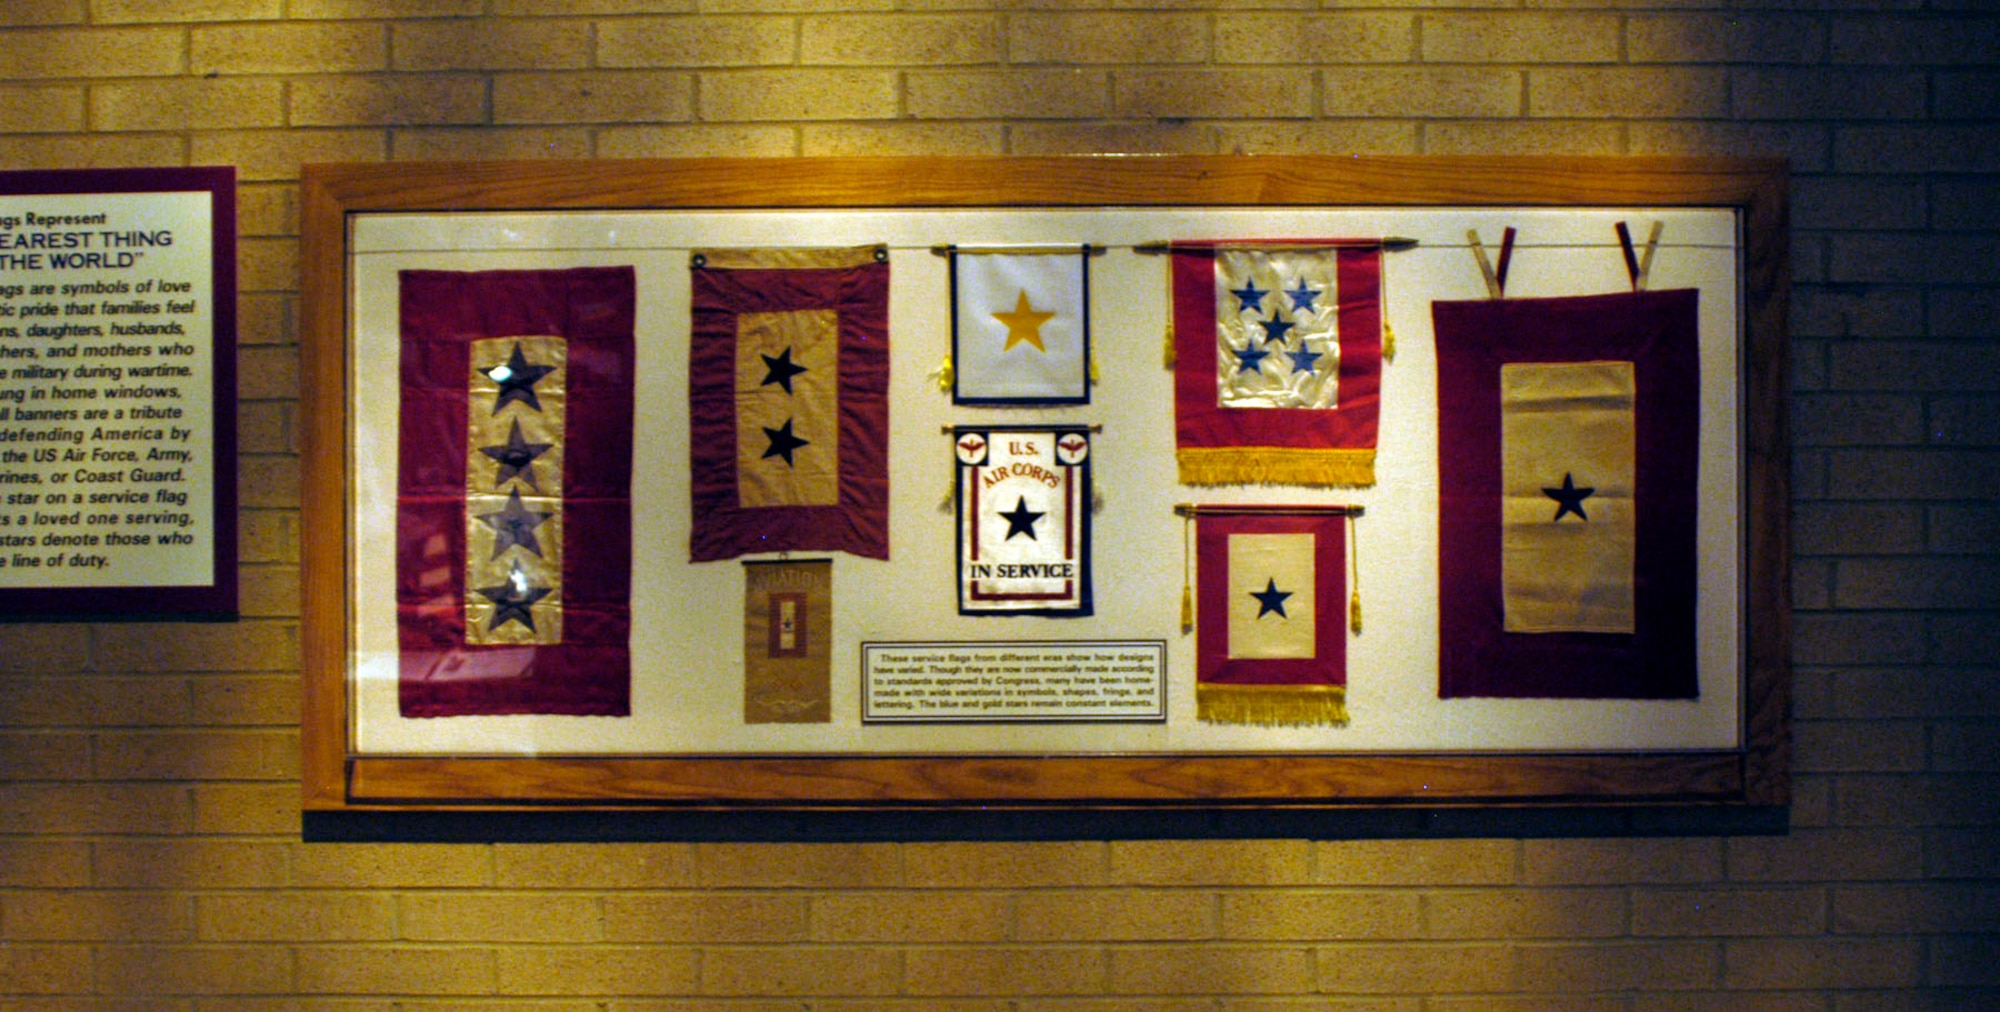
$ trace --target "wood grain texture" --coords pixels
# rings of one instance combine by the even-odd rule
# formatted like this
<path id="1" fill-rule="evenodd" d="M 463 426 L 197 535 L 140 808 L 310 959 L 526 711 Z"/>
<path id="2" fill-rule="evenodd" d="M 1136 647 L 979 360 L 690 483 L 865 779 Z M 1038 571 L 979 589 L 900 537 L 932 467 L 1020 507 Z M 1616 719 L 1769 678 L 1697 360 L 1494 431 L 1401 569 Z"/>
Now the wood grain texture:
<path id="1" fill-rule="evenodd" d="M 424 807 L 872 807 L 1129 805 L 1256 806 L 1507 803 L 1656 804 L 1677 802 L 1783 804 L 1789 796 L 1789 456 L 1786 423 L 1787 173 L 1781 161 L 1678 158 L 1091 156 L 1067 158 L 858 158 L 311 165 L 303 172 L 303 524 L 304 804 L 310 810 Z M 1743 745 L 1723 752 L 1514 755 L 1267 755 L 1122 757 L 844 756 L 477 758 L 360 757 L 348 745 L 349 594 L 346 224 L 355 212 L 567 209 L 1098 206 L 1273 206 L 1688 206 L 1740 208 L 1744 219 L 1746 626 Z"/>

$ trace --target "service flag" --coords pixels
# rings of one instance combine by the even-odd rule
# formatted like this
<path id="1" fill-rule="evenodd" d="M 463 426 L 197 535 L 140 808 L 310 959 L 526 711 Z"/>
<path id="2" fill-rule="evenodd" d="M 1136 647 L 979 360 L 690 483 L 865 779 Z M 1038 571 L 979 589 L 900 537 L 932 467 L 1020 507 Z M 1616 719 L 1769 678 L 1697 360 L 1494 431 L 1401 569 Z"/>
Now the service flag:
<path id="1" fill-rule="evenodd" d="M 635 285 L 631 267 L 466 272 L 406 271 L 399 274 L 400 340 L 399 460 L 396 539 L 400 711 L 410 717 L 517 714 L 624 715 L 629 712 L 630 479 L 632 448 Z"/>
<path id="2" fill-rule="evenodd" d="M 835 249 L 714 250 L 695 253 L 691 273 L 691 344 L 689 366 L 692 508 L 691 559 L 704 561 L 762 552 L 832 549 L 875 558 L 888 558 L 888 263 L 882 246 Z"/>
<path id="3" fill-rule="evenodd" d="M 1060 249 L 1025 248 L 1021 251 L 951 251 L 953 396 L 956 404 L 1079 404 L 1088 402 L 1090 353 L 1088 247 L 1073 246 Z"/>
<path id="4" fill-rule="evenodd" d="M 1093 613 L 1090 559 L 1090 432 L 1080 426 L 1035 428 L 960 428 L 954 431 L 957 475 L 959 611 L 966 615 L 1027 614 L 1074 617 Z"/>
<path id="5" fill-rule="evenodd" d="M 1228 507 L 1204 506 L 1196 512 L 1197 644 L 1197 712 L 1201 720 L 1219 723 L 1278 725 L 1342 724 L 1346 723 L 1346 555 L 1345 517 L 1337 512 L 1250 506 L 1237 513 Z"/>
<path id="6" fill-rule="evenodd" d="M 1444 697 L 1689 698 L 1696 695 L 1695 606 L 1699 402 L 1698 291 L 1689 289 L 1581 297 L 1435 302 L 1433 308 L 1438 360 L 1440 525 L 1440 695 Z"/>
<path id="7" fill-rule="evenodd" d="M 744 713 L 745 723 L 824 723 L 830 719 L 831 698 L 832 560 L 761 560 L 745 562 L 744 652 L 745 656 Z"/>
<path id="8" fill-rule="evenodd" d="M 1381 241 L 1348 241 L 1220 242 L 1175 243 L 1171 246 L 1177 449 L 1180 482 L 1196 485 L 1260 483 L 1318 486 L 1373 485 L 1382 361 Z"/>

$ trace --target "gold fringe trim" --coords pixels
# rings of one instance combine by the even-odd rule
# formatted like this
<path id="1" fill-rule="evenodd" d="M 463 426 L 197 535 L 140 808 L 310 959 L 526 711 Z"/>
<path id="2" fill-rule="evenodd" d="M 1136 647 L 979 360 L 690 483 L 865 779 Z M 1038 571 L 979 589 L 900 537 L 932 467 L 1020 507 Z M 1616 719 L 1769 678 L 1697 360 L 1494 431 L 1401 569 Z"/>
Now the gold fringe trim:
<path id="1" fill-rule="evenodd" d="M 691 263 L 695 268 L 716 269 L 833 269 L 857 267 L 881 262 L 887 247 L 876 244 L 859 246 L 831 248 L 780 248 L 766 249 L 748 248 L 738 249 L 726 248 L 694 250 L 691 254 Z"/>
<path id="2" fill-rule="evenodd" d="M 1190 485 L 1277 484 L 1319 487 L 1363 487 L 1375 485 L 1375 450 L 1307 449 L 1247 447 L 1243 448 L 1184 448 L 1177 451 L 1179 482 Z"/>
<path id="3" fill-rule="evenodd" d="M 1197 707 L 1199 720 L 1210 723 L 1274 726 L 1345 726 L 1349 720 L 1345 705 L 1345 687 L 1335 686 L 1208 685 L 1197 685 Z"/>
<path id="4" fill-rule="evenodd" d="M 1393 328 L 1385 318 L 1382 329 L 1381 352 L 1383 361 L 1392 362 L 1395 356 L 1395 348 L 1396 340 Z"/>

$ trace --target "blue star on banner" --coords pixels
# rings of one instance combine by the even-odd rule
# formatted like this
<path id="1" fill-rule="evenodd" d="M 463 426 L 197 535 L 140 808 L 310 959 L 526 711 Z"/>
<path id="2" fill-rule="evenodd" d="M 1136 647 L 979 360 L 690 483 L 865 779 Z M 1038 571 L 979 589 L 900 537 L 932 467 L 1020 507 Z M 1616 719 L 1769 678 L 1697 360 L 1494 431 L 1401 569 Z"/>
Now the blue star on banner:
<path id="1" fill-rule="evenodd" d="M 799 448 L 810 445 L 809 441 L 796 437 L 793 432 L 793 420 L 788 418 L 780 428 L 761 427 L 770 444 L 759 458 L 782 457 L 787 465 L 794 465 L 793 453 Z"/>
<path id="2" fill-rule="evenodd" d="M 1262 360 L 1271 353 L 1269 351 L 1247 348 L 1234 351 L 1239 360 L 1238 372 L 1255 372 L 1260 370 Z"/>
<path id="3" fill-rule="evenodd" d="M 523 435 L 519 419 L 515 418 L 512 424 L 506 444 L 478 447 L 480 452 L 496 462 L 495 486 L 500 486 L 517 477 L 525 482 L 529 488 L 539 491 L 533 465 L 535 460 L 551 449 L 555 444 L 528 442 Z"/>
<path id="4" fill-rule="evenodd" d="M 795 376 L 810 371 L 805 367 L 794 364 L 791 359 L 793 349 L 788 346 L 778 356 L 760 355 L 767 368 L 767 372 L 759 386 L 778 384 L 788 394 L 793 393 L 792 380 Z"/>
<path id="5" fill-rule="evenodd" d="M 1284 353 L 1291 361 L 1295 371 L 1302 372 L 1313 372 L 1317 358 L 1322 357 L 1322 353 L 1312 351 L 1304 346 L 1296 350 L 1289 350 Z"/>
<path id="6" fill-rule="evenodd" d="M 507 363 L 486 370 L 486 375 L 498 385 L 498 392 L 492 413 L 496 415 L 510 403 L 520 402 L 537 411 L 542 410 L 535 389 L 536 382 L 555 371 L 555 367 L 530 364 L 523 353 L 520 343 L 516 342 Z"/>
<path id="7" fill-rule="evenodd" d="M 510 547 L 518 546 L 538 557 L 543 554 L 535 530 L 556 514 L 552 512 L 527 509 L 518 489 L 513 489 L 505 506 L 498 510 L 476 514 L 477 518 L 495 531 L 495 541 L 491 557 L 496 560 Z"/>
<path id="8" fill-rule="evenodd" d="M 1292 300 L 1294 310 L 1309 313 L 1315 312 L 1315 299 L 1322 293 L 1318 290 L 1309 287 L 1302 276 L 1298 281 L 1296 287 L 1285 291 L 1286 295 Z"/>
<path id="9" fill-rule="evenodd" d="M 1583 507 L 1583 500 L 1596 492 L 1595 487 L 1576 487 L 1571 473 L 1566 472 L 1562 484 L 1559 488 L 1544 487 L 1543 492 L 1557 503 L 1557 509 L 1552 521 L 1560 521 L 1565 514 L 1573 513 L 1581 520 L 1588 522 L 1588 517 Z"/>
<path id="10" fill-rule="evenodd" d="M 1274 612 L 1282 618 L 1289 618 L 1284 607 L 1284 601 L 1294 593 L 1279 591 L 1275 586 L 1275 578 L 1267 578 L 1267 588 L 1263 591 L 1250 594 L 1259 601 L 1260 607 L 1257 618 Z"/>
<path id="11" fill-rule="evenodd" d="M 1293 329 L 1295 325 L 1292 321 L 1275 319 L 1259 321 L 1265 332 L 1265 339 L 1267 343 L 1272 341 L 1283 342 L 1289 331 Z"/>
<path id="12" fill-rule="evenodd" d="M 997 514 L 1007 520 L 1009 529 L 1006 538 L 1010 539 L 1019 534 L 1026 534 L 1031 540 L 1036 539 L 1034 524 L 1044 516 L 1045 512 L 1034 511 L 1027 509 L 1024 496 L 1017 501 L 1017 506 L 1011 511 Z"/>
<path id="13" fill-rule="evenodd" d="M 1248 310 L 1254 311 L 1261 310 L 1262 299 L 1267 292 L 1256 287 L 1254 281 L 1246 280 L 1244 288 L 1234 289 L 1230 292 L 1239 300 L 1239 311 Z"/>
<path id="14" fill-rule="evenodd" d="M 510 621 L 518 621 L 532 632 L 535 628 L 531 607 L 552 592 L 552 588 L 531 586 L 525 572 L 516 563 L 506 581 L 497 586 L 476 588 L 477 593 L 485 597 L 496 606 L 488 627 L 490 631 Z"/>

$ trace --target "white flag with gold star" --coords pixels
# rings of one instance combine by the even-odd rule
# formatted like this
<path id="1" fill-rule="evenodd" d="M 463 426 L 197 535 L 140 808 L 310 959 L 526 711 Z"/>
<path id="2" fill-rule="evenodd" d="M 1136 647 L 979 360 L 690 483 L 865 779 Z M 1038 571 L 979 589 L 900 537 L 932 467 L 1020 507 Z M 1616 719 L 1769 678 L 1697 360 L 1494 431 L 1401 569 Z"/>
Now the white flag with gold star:
<path id="1" fill-rule="evenodd" d="M 954 249 L 951 258 L 953 313 L 953 394 L 955 404 L 1080 404 L 1089 402 L 1088 248 L 1073 247 L 974 252 Z"/>

